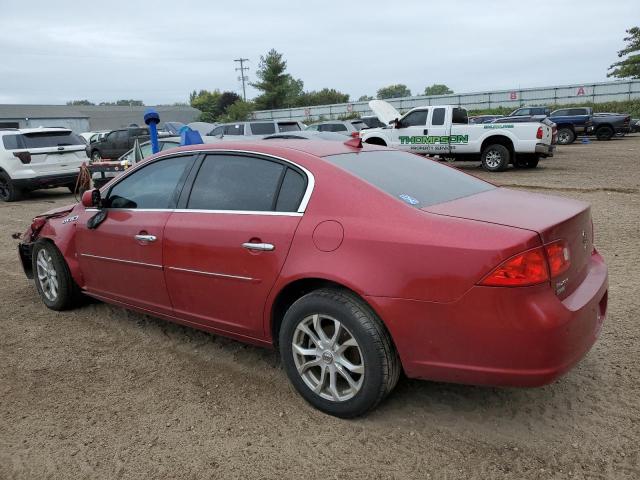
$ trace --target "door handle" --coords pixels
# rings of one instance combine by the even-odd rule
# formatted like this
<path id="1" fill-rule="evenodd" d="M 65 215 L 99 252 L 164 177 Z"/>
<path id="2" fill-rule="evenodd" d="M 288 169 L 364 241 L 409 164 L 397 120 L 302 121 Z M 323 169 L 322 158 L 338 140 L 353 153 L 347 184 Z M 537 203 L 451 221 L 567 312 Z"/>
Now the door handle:
<path id="1" fill-rule="evenodd" d="M 423 132 L 424 135 L 428 135 L 428 129 L 424 129 Z"/>
<path id="2" fill-rule="evenodd" d="M 148 243 L 155 242 L 158 238 L 154 235 L 143 234 L 139 234 L 134 237 L 136 241 L 141 242 Z"/>
<path id="3" fill-rule="evenodd" d="M 270 251 L 272 251 L 276 248 L 273 244 L 265 243 L 257 243 L 247 242 L 242 244 L 242 247 L 249 250 Z"/>

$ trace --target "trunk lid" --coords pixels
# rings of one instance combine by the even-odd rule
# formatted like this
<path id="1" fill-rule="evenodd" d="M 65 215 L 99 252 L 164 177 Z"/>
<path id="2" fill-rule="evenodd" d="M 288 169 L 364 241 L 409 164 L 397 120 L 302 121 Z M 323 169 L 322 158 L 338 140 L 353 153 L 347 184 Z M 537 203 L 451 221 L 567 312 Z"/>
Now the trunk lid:
<path id="1" fill-rule="evenodd" d="M 508 226 L 537 232 L 540 237 L 542 244 L 546 245 L 557 240 L 565 240 L 569 246 L 570 268 L 556 278 L 551 278 L 551 284 L 559 297 L 564 298 L 574 291 L 586 276 L 589 261 L 593 247 L 593 238 L 590 206 L 584 202 L 502 188 L 498 188 L 448 202 L 425 207 L 423 210 L 431 213 Z"/>

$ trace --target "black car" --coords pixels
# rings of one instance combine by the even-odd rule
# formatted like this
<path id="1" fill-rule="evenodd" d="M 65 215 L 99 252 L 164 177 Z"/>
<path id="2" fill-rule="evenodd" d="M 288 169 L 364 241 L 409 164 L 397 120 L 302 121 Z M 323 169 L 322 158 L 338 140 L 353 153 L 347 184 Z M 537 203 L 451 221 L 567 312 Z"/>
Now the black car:
<path id="1" fill-rule="evenodd" d="M 93 161 L 99 161 L 102 159 L 116 159 L 125 153 L 133 147 L 136 138 L 141 142 L 149 140 L 149 132 L 147 128 L 135 127 L 130 127 L 112 131 L 105 136 L 100 140 L 94 143 L 89 144 L 86 149 L 87 155 Z"/>

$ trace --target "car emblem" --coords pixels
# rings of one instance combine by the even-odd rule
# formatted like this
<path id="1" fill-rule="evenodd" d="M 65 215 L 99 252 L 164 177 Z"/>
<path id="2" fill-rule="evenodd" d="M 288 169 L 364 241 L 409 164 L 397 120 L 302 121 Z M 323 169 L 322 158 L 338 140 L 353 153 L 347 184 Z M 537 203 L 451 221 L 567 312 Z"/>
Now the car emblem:
<path id="1" fill-rule="evenodd" d="M 588 237 L 585 231 L 583 229 L 582 234 L 582 239 L 583 249 L 586 251 L 588 247 Z"/>

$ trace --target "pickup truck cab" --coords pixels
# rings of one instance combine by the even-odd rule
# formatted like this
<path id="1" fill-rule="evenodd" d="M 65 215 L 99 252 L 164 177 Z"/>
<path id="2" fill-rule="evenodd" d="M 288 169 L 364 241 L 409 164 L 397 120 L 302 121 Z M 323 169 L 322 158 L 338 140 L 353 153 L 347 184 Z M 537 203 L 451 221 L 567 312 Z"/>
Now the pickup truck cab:
<path id="1" fill-rule="evenodd" d="M 593 113 L 591 108 L 563 108 L 551 112 L 549 119 L 557 125 L 558 133 L 558 138 L 557 143 L 561 145 L 565 145 L 573 143 L 579 134 L 587 134 L 593 132 Z"/>
<path id="2" fill-rule="evenodd" d="M 95 142 L 89 144 L 86 148 L 87 156 L 93 161 L 99 161 L 102 159 L 116 159 L 132 148 L 136 137 L 141 142 L 149 140 L 149 132 L 147 128 L 137 127 L 131 127 L 111 131 L 101 139 Z"/>
<path id="3" fill-rule="evenodd" d="M 388 127 L 363 130 L 360 136 L 365 143 L 389 146 L 398 149 L 426 155 L 438 155 L 442 157 L 457 160 L 480 160 L 483 168 L 489 171 L 501 171 L 506 169 L 511 162 L 517 167 L 535 168 L 540 158 L 553 156 L 553 128 L 549 125 L 537 122 L 469 124 L 467 113 L 465 109 L 450 105 L 417 107 L 402 115 L 390 104 L 381 100 L 373 100 L 368 104 L 374 112 Z"/>

